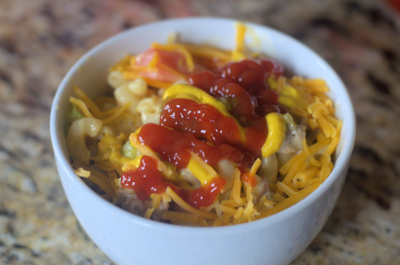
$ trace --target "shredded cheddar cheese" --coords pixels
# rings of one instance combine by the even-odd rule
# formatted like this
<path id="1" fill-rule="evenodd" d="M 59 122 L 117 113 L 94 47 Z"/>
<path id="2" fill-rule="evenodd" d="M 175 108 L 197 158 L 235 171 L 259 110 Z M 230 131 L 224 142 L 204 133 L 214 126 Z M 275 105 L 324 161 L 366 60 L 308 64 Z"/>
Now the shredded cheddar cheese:
<path id="1" fill-rule="evenodd" d="M 240 192 L 242 184 L 241 183 L 240 175 L 241 175 L 240 171 L 237 169 L 236 168 L 234 178 L 234 182 L 231 194 L 232 199 L 237 203 L 240 204 L 242 201 Z"/>
<path id="2" fill-rule="evenodd" d="M 212 47 L 200 45 L 190 44 L 182 44 L 193 56 L 202 57 L 213 58 L 217 58 L 223 62 L 227 62 L 231 60 L 231 56 L 229 53 L 219 49 Z"/>
<path id="3" fill-rule="evenodd" d="M 70 97 L 70 102 L 80 108 L 80 109 L 86 117 L 90 117 L 93 118 L 93 116 L 92 114 L 89 110 L 85 103 L 81 100 L 77 99 L 73 97 Z"/>
<path id="4" fill-rule="evenodd" d="M 95 103 L 77 86 L 75 84 L 73 87 L 73 90 L 81 99 L 91 111 L 92 112 L 94 117 L 101 119 L 103 118 L 103 115 Z"/>
<path id="5" fill-rule="evenodd" d="M 282 201 L 276 205 L 272 208 L 269 209 L 263 213 L 256 217 L 258 219 L 269 216 L 285 209 L 293 205 L 306 197 L 312 192 L 319 187 L 319 184 L 314 184 L 302 190 L 290 197 Z"/>

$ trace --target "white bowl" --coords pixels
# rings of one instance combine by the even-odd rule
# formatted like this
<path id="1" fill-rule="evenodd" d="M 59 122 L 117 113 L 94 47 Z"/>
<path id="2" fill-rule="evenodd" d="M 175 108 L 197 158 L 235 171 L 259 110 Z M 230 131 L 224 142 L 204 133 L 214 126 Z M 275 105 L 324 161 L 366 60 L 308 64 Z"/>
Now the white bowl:
<path id="1" fill-rule="evenodd" d="M 50 118 L 51 135 L 57 166 L 66 195 L 80 223 L 96 244 L 113 260 L 118 264 L 219 264 L 287 264 L 302 252 L 321 230 L 336 203 L 346 177 L 355 137 L 355 116 L 349 96 L 344 85 L 336 73 L 322 58 L 305 46 L 292 38 L 275 30 L 263 26 L 246 23 L 259 37 L 261 46 L 257 48 L 278 61 L 298 75 L 313 78 L 319 77 L 325 79 L 331 90 L 328 95 L 334 100 L 338 118 L 343 120 L 341 139 L 336 152 L 336 162 L 332 173 L 322 185 L 310 195 L 295 205 L 270 217 L 244 224 L 225 227 L 202 228 L 172 225 L 149 220 L 122 210 L 103 199 L 90 189 L 80 178 L 75 175 L 70 164 L 66 143 L 67 118 L 69 107 L 69 98 L 72 94 L 72 85 L 77 85 L 93 98 L 102 95 L 106 90 L 106 79 L 108 68 L 128 53 L 137 54 L 147 49 L 152 42 L 166 42 L 169 33 L 178 32 L 182 41 L 196 43 L 211 43 L 221 48 L 232 49 L 234 45 L 234 20 L 213 18 L 188 18 L 162 21 L 134 28 L 109 39 L 89 51 L 71 68 L 60 85 L 54 99 Z M 251 38 L 246 38 L 246 42 L 251 43 Z"/>

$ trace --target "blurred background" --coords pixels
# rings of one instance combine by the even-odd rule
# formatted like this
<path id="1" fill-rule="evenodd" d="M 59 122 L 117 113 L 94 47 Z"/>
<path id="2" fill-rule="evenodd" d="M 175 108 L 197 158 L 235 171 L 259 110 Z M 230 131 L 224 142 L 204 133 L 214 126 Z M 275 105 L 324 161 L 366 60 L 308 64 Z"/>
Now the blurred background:
<path id="1" fill-rule="evenodd" d="M 51 103 L 60 81 L 75 61 L 92 47 L 111 36 L 135 26 L 172 17 L 203 16 L 227 17 L 262 24 L 287 33 L 310 47 L 330 63 L 346 84 L 354 104 L 357 118 L 357 138 L 349 172 L 342 194 L 335 209 L 322 231 L 307 249 L 292 264 L 397 264 L 400 259 L 400 80 L 400 10 L 399 0 L 259 0 L 234 1 L 222 0 L 117 1 L 105 0 L 1 0 L 0 5 L 0 264 L 113 264 L 90 240 L 77 221 L 65 197 L 56 169 L 49 135 L 49 115 Z"/>

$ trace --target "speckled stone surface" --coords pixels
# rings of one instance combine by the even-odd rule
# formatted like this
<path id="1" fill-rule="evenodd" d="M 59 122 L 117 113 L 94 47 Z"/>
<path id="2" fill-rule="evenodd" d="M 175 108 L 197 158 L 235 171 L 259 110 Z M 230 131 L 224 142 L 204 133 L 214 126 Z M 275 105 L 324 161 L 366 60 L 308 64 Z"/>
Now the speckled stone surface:
<path id="1" fill-rule="evenodd" d="M 341 196 L 335 209 L 322 231 L 305 251 L 292 263 L 297 265 L 314 264 L 400 264 L 400 55 L 400 16 L 382 0 L 302 0 L 284 1 L 276 0 L 264 1 L 246 0 L 161 1 L 55 0 L 0 0 L 0 264 L 113 264 L 95 245 L 81 228 L 74 215 L 63 192 L 56 169 L 49 136 L 49 112 L 53 96 L 61 79 L 76 60 L 93 46 L 122 30 L 141 24 L 171 17 L 192 16 L 218 16 L 235 18 L 267 25 L 289 34 L 312 48 L 329 62 L 337 71 L 347 86 L 355 106 L 357 118 L 357 139 L 349 173 Z"/>

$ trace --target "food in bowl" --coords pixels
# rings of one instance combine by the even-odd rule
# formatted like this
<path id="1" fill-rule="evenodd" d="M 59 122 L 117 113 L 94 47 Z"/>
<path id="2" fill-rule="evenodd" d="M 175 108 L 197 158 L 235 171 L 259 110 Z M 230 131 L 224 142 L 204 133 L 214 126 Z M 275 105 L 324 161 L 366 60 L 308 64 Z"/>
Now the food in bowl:
<path id="1" fill-rule="evenodd" d="M 342 122 L 336 118 L 332 100 L 325 93 L 329 90 L 323 79 L 304 79 L 298 76 L 286 78 L 281 65 L 262 54 L 254 54 L 247 50 L 244 44 L 245 26 L 237 24 L 236 47 L 232 52 L 214 47 L 176 42 L 172 37 L 167 44 L 153 43 L 149 49 L 138 55 L 128 55 L 109 70 L 108 82 L 113 91 L 113 97 L 100 97 L 93 101 L 79 88 L 74 86 L 75 97 L 69 98 L 72 104 L 71 123 L 67 136 L 67 144 L 76 174 L 82 178 L 103 197 L 126 210 L 150 219 L 177 224 L 203 226 L 217 226 L 243 223 L 272 215 L 293 205 L 314 191 L 329 175 L 333 168 L 332 155 L 338 143 Z"/>

